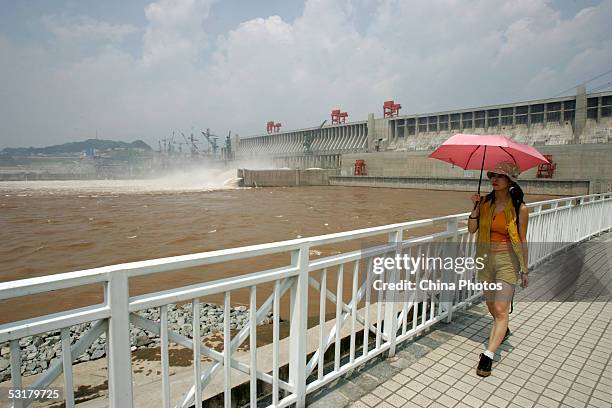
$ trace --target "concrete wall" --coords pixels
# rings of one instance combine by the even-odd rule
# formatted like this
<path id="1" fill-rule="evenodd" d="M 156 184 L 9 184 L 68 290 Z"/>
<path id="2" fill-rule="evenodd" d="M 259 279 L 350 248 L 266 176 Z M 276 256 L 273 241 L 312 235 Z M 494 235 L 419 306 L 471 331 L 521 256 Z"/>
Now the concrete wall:
<path id="1" fill-rule="evenodd" d="M 330 178 L 330 185 L 373 187 L 404 188 L 457 191 L 465 191 L 474 192 L 478 191 L 478 180 L 474 179 L 431 177 L 386 177 L 364 176 L 334 176 Z M 592 193 L 592 187 L 590 182 L 586 180 L 533 180 L 525 180 L 521 183 L 521 187 L 526 194 L 572 195 L 582 195 Z M 481 185 L 481 194 L 488 193 L 491 189 L 487 179 L 484 179 Z"/>
<path id="2" fill-rule="evenodd" d="M 579 138 L 574 132 L 572 123 L 568 121 L 562 122 L 555 122 L 526 125 L 501 126 L 493 128 L 481 128 L 421 133 L 417 135 L 408 135 L 393 138 L 391 132 L 381 133 L 381 137 L 385 137 L 385 149 L 398 151 L 413 150 L 430 150 L 434 149 L 456 133 L 483 134 L 503 134 L 518 142 L 535 146 L 552 145 L 564 145 L 573 144 L 575 139 L 580 143 L 607 143 L 612 140 L 612 118 L 602 118 L 599 122 L 595 120 L 587 120 Z"/>
<path id="3" fill-rule="evenodd" d="M 286 170 L 282 169 L 274 170 L 260 170 L 238 169 L 237 176 L 243 179 L 240 185 L 244 187 L 282 187 L 331 185 L 377 187 L 426 189 L 460 191 L 478 191 L 478 179 L 471 178 L 447 177 L 363 176 L 340 176 L 336 170 Z M 530 179 L 521 181 L 521 187 L 526 194 L 575 195 L 582 195 L 597 192 L 593 183 L 586 180 L 554 180 Z M 488 180 L 484 179 L 481 185 L 481 193 L 490 191 Z"/>
<path id="4" fill-rule="evenodd" d="M 267 170 L 260 170 L 238 169 L 237 173 L 237 177 L 242 178 L 240 185 L 244 187 L 281 187 L 304 186 L 308 186 L 329 185 L 329 177 L 338 174 L 338 169 L 287 170 L 283 169 Z"/>
<path id="5" fill-rule="evenodd" d="M 356 159 L 364 159 L 368 176 L 401 177 L 465 178 L 479 179 L 480 171 L 476 170 L 467 171 L 445 162 L 427 157 L 433 150 L 423 151 L 389 152 L 350 154 L 346 154 L 342 156 L 340 175 L 345 176 L 353 175 L 353 167 Z M 608 186 L 612 181 L 612 144 L 580 144 L 576 145 L 538 146 L 538 150 L 543 154 L 551 154 L 557 166 L 552 180 L 585 180 L 591 183 L 591 190 L 603 190 L 594 192 L 601 192 L 610 191 Z M 519 184 L 523 185 L 527 179 L 536 179 L 537 168 L 533 168 L 522 173 L 519 178 Z M 488 183 L 485 171 L 482 178 Z"/>
<path id="6" fill-rule="evenodd" d="M 275 166 L 275 167 L 280 168 L 287 167 L 293 169 L 306 169 L 311 168 L 334 169 L 338 169 L 340 166 L 341 154 L 331 154 L 321 155 L 313 154 L 311 155 L 299 155 L 278 157 L 274 157 L 270 159 Z"/>

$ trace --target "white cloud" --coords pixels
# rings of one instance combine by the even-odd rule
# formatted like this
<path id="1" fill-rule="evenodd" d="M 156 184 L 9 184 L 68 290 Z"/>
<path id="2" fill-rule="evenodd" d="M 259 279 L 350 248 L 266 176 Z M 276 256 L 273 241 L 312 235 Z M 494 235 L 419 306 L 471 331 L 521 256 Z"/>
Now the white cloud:
<path id="1" fill-rule="evenodd" d="M 145 14 L 149 24 L 143 39 L 143 58 L 146 64 L 152 64 L 172 57 L 194 59 L 204 50 L 207 44 L 207 36 L 205 32 L 203 23 L 209 17 L 210 7 L 215 0 L 160 0 L 147 6 L 145 10 Z"/>
<path id="2" fill-rule="evenodd" d="M 268 119 L 284 123 L 283 129 L 312 126 L 327 118 L 331 109 L 338 106 L 349 112 L 349 120 L 365 120 L 369 111 L 381 116 L 382 101 L 394 98 L 403 104 L 403 113 L 422 112 L 550 96 L 604 70 L 612 63 L 611 19 L 612 1 L 608 0 L 566 19 L 547 1 L 465 1 L 417 2 L 381 1 L 368 5 L 374 12 L 367 18 L 352 1 L 328 0 L 308 0 L 303 15 L 290 23 L 277 16 L 265 16 L 237 23 L 234 29 L 212 39 L 205 30 L 211 11 L 211 0 L 160 0 L 146 7 L 147 26 L 142 37 L 142 52 L 136 57 L 122 50 L 116 39 L 122 34 L 107 35 L 108 45 L 75 63 L 54 60 L 53 49 L 23 49 L 0 40 L 0 68 L 7 80 L 0 84 L 0 96 L 10 95 L 11 108 L 0 113 L 0 129 L 5 145 L 44 144 L 89 136 L 97 129 L 102 138 L 143 138 L 153 144 L 173 130 L 194 131 L 208 127 L 222 135 L 230 129 L 244 136 L 262 132 Z M 102 37 L 104 29 L 89 29 L 86 35 Z M 89 27 L 108 27 L 100 22 Z"/>

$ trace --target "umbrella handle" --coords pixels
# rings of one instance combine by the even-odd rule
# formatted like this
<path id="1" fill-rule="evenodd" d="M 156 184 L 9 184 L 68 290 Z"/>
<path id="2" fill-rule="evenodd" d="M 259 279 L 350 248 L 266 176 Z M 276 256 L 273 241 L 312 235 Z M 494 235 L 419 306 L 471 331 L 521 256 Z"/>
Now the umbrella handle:
<path id="1" fill-rule="evenodd" d="M 479 178 L 478 193 L 480 196 L 480 190 L 482 179 L 482 177 L 484 166 L 485 159 L 487 147 L 485 144 L 484 149 L 483 156 L 481 166 L 480 174 Z"/>

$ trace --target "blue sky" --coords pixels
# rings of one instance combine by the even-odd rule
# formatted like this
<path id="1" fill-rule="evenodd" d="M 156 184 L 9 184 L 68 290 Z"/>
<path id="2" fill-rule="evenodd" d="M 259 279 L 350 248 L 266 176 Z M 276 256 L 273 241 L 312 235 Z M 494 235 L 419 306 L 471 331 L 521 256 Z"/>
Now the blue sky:
<path id="1" fill-rule="evenodd" d="M 349 120 L 365 120 L 370 111 L 380 117 L 383 100 L 394 99 L 403 104 L 403 113 L 415 113 L 547 97 L 612 68 L 612 1 L 476 0 L 448 0 L 413 2 L 384 0 L 232 1 L 199 0 L 17 1 L 0 0 L 0 96 L 3 108 L 0 112 L 0 146 L 39 146 L 94 137 L 124 140 L 142 139 L 152 144 L 171 133 L 211 128 L 218 134 L 238 133 L 244 136 L 262 133 L 268 120 L 282 121 L 284 129 L 307 127 L 321 122 L 335 106 L 349 112 Z M 612 80 L 606 77 L 589 84 L 590 88 Z"/>

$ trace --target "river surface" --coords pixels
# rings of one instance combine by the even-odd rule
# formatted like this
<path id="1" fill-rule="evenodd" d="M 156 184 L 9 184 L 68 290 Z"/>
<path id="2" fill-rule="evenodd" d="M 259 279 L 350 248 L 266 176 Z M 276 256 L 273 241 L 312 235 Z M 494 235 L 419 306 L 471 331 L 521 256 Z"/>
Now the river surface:
<path id="1" fill-rule="evenodd" d="M 221 186 L 167 186 L 160 188 L 133 180 L 124 181 L 0 182 L 0 281 L 8 281 L 86 269 L 120 263 L 187 254 L 318 235 L 465 212 L 471 209 L 470 192 L 356 187 L 233 188 L 231 179 Z M 130 279 L 130 293 L 134 295 L 252 272 L 288 264 L 290 255 L 283 254 L 141 277 Z M 41 311 L 51 312 L 103 302 L 102 285 L 90 285 L 84 287 L 9 300 L 1 303 L 0 323 L 41 315 Z M 354 243 L 312 249 L 311 257 L 327 256 L 360 246 Z M 232 303 L 245 304 L 249 301 L 246 291 L 232 292 Z M 559 197 L 528 195 L 526 203 Z M 265 286 L 258 294 L 258 304 L 272 289 Z M 221 295 L 202 299 L 211 302 L 222 302 Z M 431 230 L 421 229 L 408 235 L 416 235 Z M 350 279 L 345 279 L 346 287 L 350 292 Z M 318 294 L 311 289 L 310 296 L 318 298 Z"/>

